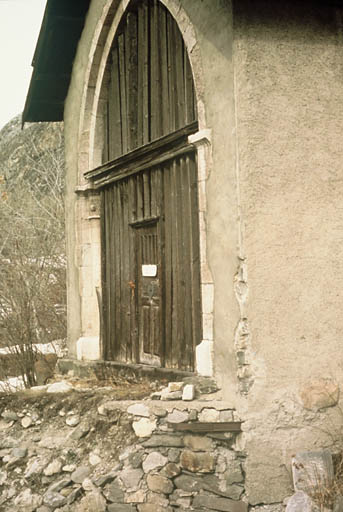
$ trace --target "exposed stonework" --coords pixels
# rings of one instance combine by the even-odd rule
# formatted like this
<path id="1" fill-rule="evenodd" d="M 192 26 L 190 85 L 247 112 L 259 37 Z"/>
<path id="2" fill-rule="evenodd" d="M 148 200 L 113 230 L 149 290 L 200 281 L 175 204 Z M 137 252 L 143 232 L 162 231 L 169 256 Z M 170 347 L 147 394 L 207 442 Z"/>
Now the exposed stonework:
<path id="1" fill-rule="evenodd" d="M 180 414 L 189 426 L 203 418 L 208 421 L 212 418 L 218 423 L 221 414 L 233 416 L 234 411 L 228 403 L 213 401 L 200 400 L 188 401 L 164 401 L 146 400 L 142 402 L 110 400 L 102 397 L 99 390 L 96 399 L 90 400 L 94 392 L 80 390 L 75 397 L 75 389 L 72 385 L 56 395 L 47 395 L 43 388 L 36 402 L 30 402 L 24 416 L 32 420 L 30 426 L 24 428 L 20 421 L 22 414 L 7 408 L 1 412 L 3 423 L 0 427 L 0 458 L 3 469 L 0 473 L 0 483 L 2 494 L 0 501 L 1 510 L 9 512 L 14 510 L 13 503 L 21 510 L 36 512 L 59 510 L 66 512 L 122 511 L 127 512 L 166 511 L 191 511 L 208 510 L 230 512 L 246 512 L 248 508 L 244 486 L 244 468 L 245 454 L 235 447 L 236 433 L 228 436 L 211 435 L 211 431 L 200 434 L 175 430 L 170 420 Z M 146 430 L 145 435 L 134 435 L 134 424 L 143 421 L 156 426 L 154 431 Z M 117 436 L 122 436 L 123 443 L 113 457 L 110 447 Z M 74 405 L 87 401 L 89 405 L 83 409 Z M 75 424 L 67 419 L 78 416 L 79 423 Z M 47 413 L 52 402 L 54 409 L 53 415 Z M 13 438 L 8 434 L 10 428 Z M 99 434 L 101 429 L 106 435 Z"/>

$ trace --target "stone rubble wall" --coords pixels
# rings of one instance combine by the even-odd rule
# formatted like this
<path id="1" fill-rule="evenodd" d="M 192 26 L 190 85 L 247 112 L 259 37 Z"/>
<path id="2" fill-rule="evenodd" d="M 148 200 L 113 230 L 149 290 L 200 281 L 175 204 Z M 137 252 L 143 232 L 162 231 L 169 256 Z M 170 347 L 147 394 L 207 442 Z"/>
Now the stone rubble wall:
<path id="1" fill-rule="evenodd" d="M 245 453 L 240 450 L 239 433 L 221 432 L 195 433 L 191 431 L 178 431 L 174 426 L 180 423 L 208 422 L 212 423 L 238 421 L 236 413 L 226 402 L 204 399 L 191 400 L 192 393 L 189 387 L 182 401 L 179 390 L 169 388 L 146 399 L 137 401 L 111 400 L 89 389 L 89 395 L 73 389 L 67 381 L 37 388 L 43 396 L 17 412 L 0 406 L 0 511 L 47 512 L 54 510 L 66 512 L 161 512 L 186 511 L 245 512 L 249 509 L 244 486 L 244 473 Z"/>

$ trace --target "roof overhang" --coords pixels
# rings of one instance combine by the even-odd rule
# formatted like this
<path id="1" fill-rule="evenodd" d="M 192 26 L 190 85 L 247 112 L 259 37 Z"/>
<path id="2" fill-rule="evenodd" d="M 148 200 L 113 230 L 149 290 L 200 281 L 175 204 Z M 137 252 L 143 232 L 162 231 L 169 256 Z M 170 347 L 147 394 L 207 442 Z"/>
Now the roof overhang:
<path id="1" fill-rule="evenodd" d="M 63 121 L 64 102 L 67 94 L 71 76 L 72 67 L 77 47 L 85 21 L 89 6 L 91 0 L 47 0 L 44 16 L 32 63 L 33 71 L 22 118 L 22 123 L 44 121 Z"/>

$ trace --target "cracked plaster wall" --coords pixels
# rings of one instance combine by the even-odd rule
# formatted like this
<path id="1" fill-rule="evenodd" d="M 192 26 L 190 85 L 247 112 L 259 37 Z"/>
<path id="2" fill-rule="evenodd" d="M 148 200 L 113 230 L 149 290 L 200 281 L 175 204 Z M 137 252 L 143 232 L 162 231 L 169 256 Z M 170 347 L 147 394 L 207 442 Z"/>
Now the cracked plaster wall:
<path id="1" fill-rule="evenodd" d="M 313 377 L 325 377 L 342 384 L 341 356 L 343 265 L 343 224 L 341 219 L 343 104 L 342 69 L 342 26 L 340 10 L 306 1 L 300 3 L 241 0 L 232 8 L 231 2 L 222 0 L 181 0 L 170 4 L 180 5 L 193 25 L 197 41 L 196 55 L 203 69 L 201 81 L 196 72 L 196 87 L 203 101 L 202 128 L 212 131 L 212 164 L 206 187 L 207 257 L 214 285 L 214 370 L 224 398 L 232 403 L 246 419 L 241 446 L 249 452 L 246 467 L 246 487 L 250 503 L 277 503 L 290 493 L 289 463 L 291 454 L 298 450 L 322 446 L 324 440 L 313 427 L 325 425 L 329 413 L 337 419 L 337 410 L 307 412 L 299 395 Z M 79 162 L 75 142 L 79 136 L 81 100 L 93 35 L 106 0 L 92 2 L 76 57 L 65 112 L 67 168 L 67 190 L 69 274 L 69 333 L 71 353 L 74 349 L 73 341 L 80 336 L 80 290 L 76 256 L 78 240 L 74 230 L 77 205 L 74 192 L 77 182 Z"/>
<path id="2" fill-rule="evenodd" d="M 248 298 L 244 306 L 244 316 L 249 323 L 242 320 L 235 339 L 249 338 L 251 369 L 254 382 L 242 406 L 247 412 L 246 448 L 249 454 L 247 465 L 247 485 L 251 503 L 280 502 L 289 490 L 289 463 L 291 454 L 298 450 L 322 447 L 329 440 L 318 431 L 320 425 L 328 429 L 328 414 L 338 415 L 333 408 L 312 412 L 304 410 L 303 389 L 309 390 L 312 379 L 325 379 L 342 386 L 343 278 L 342 164 L 343 102 L 342 62 L 342 9 L 307 1 L 297 3 L 243 0 L 234 5 L 234 63 L 239 172 L 244 255 L 248 268 Z M 244 302 L 241 287 L 245 280 L 238 274 L 236 281 L 239 303 Z"/>

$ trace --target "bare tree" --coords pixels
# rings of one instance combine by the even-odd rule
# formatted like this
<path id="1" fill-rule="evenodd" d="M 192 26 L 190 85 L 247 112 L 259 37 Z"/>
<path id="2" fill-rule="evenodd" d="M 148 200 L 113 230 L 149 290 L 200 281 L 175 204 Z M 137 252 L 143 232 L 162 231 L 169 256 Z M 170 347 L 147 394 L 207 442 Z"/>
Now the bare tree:
<path id="1" fill-rule="evenodd" d="M 3 165 L 0 182 L 0 344 L 9 348 L 15 371 L 23 377 L 25 386 L 30 387 L 36 383 L 34 364 L 37 357 L 36 344 L 48 342 L 65 337 L 66 326 L 65 309 L 65 247 L 63 190 L 64 186 L 64 170 L 63 139 L 57 148 L 43 150 L 29 137 L 25 144 L 26 150 L 25 159 L 26 177 L 17 172 L 15 181 L 8 178 L 8 169 Z"/>

